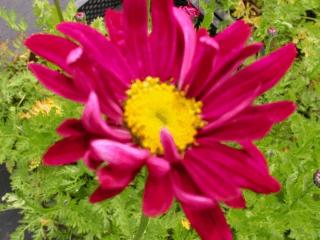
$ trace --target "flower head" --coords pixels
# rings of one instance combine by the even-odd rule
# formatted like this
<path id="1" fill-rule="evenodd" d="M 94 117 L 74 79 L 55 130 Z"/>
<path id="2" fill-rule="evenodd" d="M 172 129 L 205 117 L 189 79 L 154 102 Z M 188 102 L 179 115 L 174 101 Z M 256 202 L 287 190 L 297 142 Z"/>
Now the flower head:
<path id="1" fill-rule="evenodd" d="M 273 37 L 275 37 L 277 34 L 277 29 L 275 27 L 272 27 L 268 28 L 268 34 Z"/>
<path id="2" fill-rule="evenodd" d="M 85 23 L 86 21 L 86 16 L 85 12 L 77 12 L 74 17 L 77 22 L 80 22 Z"/>
<path id="3" fill-rule="evenodd" d="M 105 21 L 110 36 L 106 37 L 90 27 L 80 23 L 61 23 L 57 27 L 67 38 L 44 34 L 36 34 L 26 40 L 26 44 L 32 51 L 60 67 L 62 72 L 52 70 L 42 65 L 31 63 L 30 69 L 44 86 L 63 97 L 85 104 L 85 108 L 82 118 L 66 120 L 57 130 L 63 138 L 50 148 L 44 158 L 46 164 L 55 165 L 72 163 L 82 158 L 90 168 L 96 171 L 101 186 L 90 197 L 91 202 L 97 202 L 114 196 L 126 188 L 143 166 L 147 166 L 148 172 L 143 199 L 143 213 L 149 216 L 156 216 L 165 213 L 170 207 L 174 199 L 179 201 L 191 225 L 203 239 L 232 239 L 231 233 L 219 206 L 220 202 L 235 208 L 245 208 L 245 202 L 241 190 L 248 189 L 261 193 L 278 192 L 280 184 L 270 176 L 265 158 L 252 142 L 265 136 L 274 124 L 284 120 L 295 110 L 294 103 L 286 101 L 258 105 L 254 104 L 255 99 L 275 85 L 291 65 L 296 54 L 295 46 L 291 44 L 285 46 L 237 72 L 245 59 L 257 53 L 262 47 L 261 43 L 245 44 L 250 35 L 250 26 L 239 20 L 212 39 L 204 28 L 196 32 L 189 17 L 183 10 L 174 8 L 171 0 L 154 0 L 151 5 L 152 31 L 148 32 L 147 0 L 124 0 L 122 11 L 107 10 Z M 235 142 L 240 146 L 236 149 L 224 143 Z"/>

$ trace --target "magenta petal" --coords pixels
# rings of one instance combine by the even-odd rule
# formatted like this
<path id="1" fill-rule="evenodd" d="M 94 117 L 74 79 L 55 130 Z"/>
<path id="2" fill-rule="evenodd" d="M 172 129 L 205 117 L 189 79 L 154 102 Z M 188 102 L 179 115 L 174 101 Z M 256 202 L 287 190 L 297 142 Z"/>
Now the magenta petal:
<path id="1" fill-rule="evenodd" d="M 125 31 L 126 41 L 126 48 L 125 53 L 128 61 L 129 61 L 131 68 L 135 68 L 137 75 L 135 75 L 135 78 L 143 79 L 149 75 L 150 77 L 150 58 L 151 58 L 149 49 L 148 38 L 148 23 L 147 4 L 147 0 L 138 0 L 134 1 L 128 0 L 123 1 L 123 14 Z"/>
<path id="2" fill-rule="evenodd" d="M 70 138 L 65 138 L 57 142 L 52 146 L 51 146 L 45 154 L 43 158 L 45 164 L 48 165 L 57 165 L 55 166 L 74 163 L 84 156 L 86 151 L 88 147 L 88 143 L 86 139 L 83 137 L 68 137 Z"/>
<path id="3" fill-rule="evenodd" d="M 239 115 L 234 118 L 229 122 L 217 128 L 212 130 L 204 129 L 202 133 L 202 137 L 204 135 L 213 140 L 220 141 L 238 141 L 253 140 L 257 140 L 262 138 L 271 130 L 273 123 L 269 119 L 264 116 L 256 116 L 258 115 L 248 116 L 247 115 L 243 116 Z"/>
<path id="4" fill-rule="evenodd" d="M 261 43 L 255 43 L 249 46 L 239 49 L 238 51 L 234 51 L 225 58 L 227 59 L 222 60 L 218 58 L 216 61 L 208 80 L 207 83 L 202 86 L 201 91 L 198 96 L 204 103 L 207 98 L 210 98 L 210 94 L 223 84 L 235 71 L 240 67 L 244 60 L 260 51 L 264 45 Z"/>
<path id="5" fill-rule="evenodd" d="M 151 176 L 157 177 L 161 177 L 169 173 L 171 169 L 170 163 L 166 160 L 162 158 L 154 156 L 153 156 L 149 158 L 148 157 L 147 163 L 148 171 Z"/>
<path id="6" fill-rule="evenodd" d="M 239 21 L 237 21 L 215 36 L 214 38 L 219 44 L 221 48 L 220 49 L 222 56 L 226 55 L 227 56 L 230 52 L 235 50 L 244 46 L 251 33 L 251 29 L 250 26 L 240 19 Z"/>
<path id="7" fill-rule="evenodd" d="M 150 175 L 148 176 L 147 181 L 145 187 L 143 198 L 143 211 L 145 215 L 153 217 L 160 215 L 168 211 L 172 203 L 174 198 L 170 176 L 171 175 L 167 174 L 161 177 L 157 177 Z"/>
<path id="8" fill-rule="evenodd" d="M 93 150 L 96 155 L 101 159 L 113 165 L 117 165 L 126 168 L 137 169 L 141 167 L 149 156 L 149 152 L 146 150 L 138 149 L 138 148 L 127 145 L 112 141 L 106 140 L 94 140 L 91 144 Z"/>
<path id="9" fill-rule="evenodd" d="M 110 164 L 102 168 L 98 169 L 97 174 L 100 185 L 100 187 L 92 194 L 90 198 L 90 202 L 96 202 L 104 200 L 113 197 L 118 194 L 122 192 L 129 184 L 133 179 L 142 166 L 141 164 L 139 165 L 130 163 L 125 165 L 127 163 L 115 163 L 111 162 Z M 100 162 L 94 159 L 99 157 L 99 155 L 95 156 L 95 153 L 91 152 L 92 156 L 89 156 L 90 159 L 89 164 L 93 167 Z M 134 159 L 131 160 L 134 161 Z"/>
<path id="10" fill-rule="evenodd" d="M 122 192 L 129 184 L 133 179 L 140 168 L 127 168 L 127 166 L 114 164 L 109 164 L 109 165 L 99 169 L 97 172 L 97 175 L 99 180 L 100 186 L 92 196 L 91 195 L 90 202 L 96 202 L 101 201 L 105 199 L 113 197 L 118 194 Z"/>
<path id="11" fill-rule="evenodd" d="M 275 102 L 267 104 L 255 106 L 250 107 L 244 111 L 241 115 L 255 116 L 259 115 L 269 119 L 273 124 L 278 123 L 285 120 L 286 119 L 296 110 L 296 106 L 293 102 L 289 101 L 282 101 L 278 102 Z"/>
<path id="12" fill-rule="evenodd" d="M 122 142 L 127 142 L 131 140 L 131 136 L 130 133 L 124 130 L 109 127 L 106 121 L 103 120 L 101 115 L 100 108 L 97 96 L 93 91 L 90 95 L 85 107 L 82 118 L 81 120 L 84 127 L 88 132 L 98 135 L 106 136 L 106 137 Z"/>
<path id="13" fill-rule="evenodd" d="M 76 80 L 82 82 L 77 84 L 87 90 L 87 94 L 93 87 L 102 100 L 103 100 L 101 105 L 103 112 L 107 114 L 111 119 L 118 123 L 121 123 L 121 119 L 117 118 L 117 113 L 121 112 L 119 105 L 120 101 L 125 98 L 125 92 L 128 88 L 131 81 L 134 79 L 130 68 L 126 60 L 118 48 L 99 32 L 86 25 L 78 23 L 61 23 L 56 27 L 63 33 L 73 38 L 81 44 L 83 55 L 76 57 L 69 57 L 73 60 L 78 60 L 70 65 L 72 68 L 72 74 Z M 74 55 L 78 51 L 70 53 Z"/>
<path id="14" fill-rule="evenodd" d="M 171 172 L 172 182 L 175 197 L 181 202 L 187 205 L 192 208 L 199 208 L 204 209 L 213 207 L 216 203 L 215 201 L 206 195 L 203 194 L 188 173 L 183 165 L 179 163 L 173 165 L 173 168 Z"/>
<path id="15" fill-rule="evenodd" d="M 231 85 L 235 85 L 242 84 L 245 82 L 261 82 L 261 89 L 259 90 L 258 95 L 263 93 L 275 85 L 286 72 L 292 64 L 296 55 L 296 49 L 293 44 L 289 44 L 285 46 L 264 57 L 245 68 L 226 81 L 226 86 Z"/>
<path id="16" fill-rule="evenodd" d="M 229 84 L 222 87 L 213 92 L 209 100 L 204 103 L 203 111 L 203 115 L 204 119 L 211 121 L 219 118 L 225 121 L 229 119 L 241 111 L 245 108 L 252 103 L 252 102 L 256 97 L 261 86 L 259 81 L 252 81 L 250 82 L 245 82 L 241 84 L 234 85 Z M 210 128 L 207 125 L 206 129 Z"/>
<path id="17" fill-rule="evenodd" d="M 29 38 L 25 40 L 25 44 L 30 50 L 36 54 L 57 65 L 69 73 L 70 69 L 66 60 L 68 55 L 70 51 L 78 47 L 76 44 L 64 38 L 58 36 L 46 34 L 32 34 Z"/>
<path id="18" fill-rule="evenodd" d="M 225 200 L 224 203 L 230 207 L 235 208 L 244 208 L 246 207 L 246 203 L 244 198 L 242 194 L 243 193 L 239 194 L 239 196 L 237 196 L 231 199 Z"/>
<path id="19" fill-rule="evenodd" d="M 111 198 L 120 193 L 123 190 L 117 189 L 108 190 L 101 188 L 103 187 L 98 187 L 95 191 L 90 197 L 89 201 L 92 203 L 96 203 L 104 200 L 107 199 Z"/>
<path id="20" fill-rule="evenodd" d="M 82 94 L 82 93 L 77 91 L 77 86 L 75 86 L 73 80 L 63 75 L 57 71 L 54 71 L 40 64 L 28 64 L 29 68 L 40 82 L 47 88 L 57 94 L 66 98 L 73 100 L 73 101 L 82 102 L 82 103 L 86 101 L 87 96 Z"/>
<path id="21" fill-rule="evenodd" d="M 224 115 L 219 119 L 210 123 L 201 131 L 200 135 L 210 135 L 213 139 L 220 140 L 240 141 L 243 140 L 254 140 L 259 139 L 266 135 L 269 131 L 273 125 L 286 119 L 296 109 L 295 104 L 289 101 L 285 101 L 272 103 L 258 106 L 251 106 L 246 109 L 233 118 L 229 119 L 241 110 L 248 105 L 248 102 L 244 102 L 244 107 L 239 99 L 239 104 L 236 108 Z M 204 119 L 209 118 L 205 114 Z M 249 101 L 253 99 L 248 98 Z M 226 121 L 230 119 L 229 123 Z M 232 103 L 232 101 L 227 101 Z"/>
<path id="22" fill-rule="evenodd" d="M 92 151 L 87 151 L 84 156 L 83 159 L 84 162 L 88 168 L 94 171 L 98 169 L 101 165 L 101 164 L 105 163 L 101 160 L 97 159 L 97 158 Z"/>
<path id="23" fill-rule="evenodd" d="M 240 142 L 241 145 L 245 151 L 246 155 L 247 153 L 252 162 L 252 164 L 259 165 L 259 168 L 263 169 L 264 171 L 268 172 L 268 165 L 266 160 L 264 156 L 261 152 L 252 142 L 248 141 L 247 141 Z"/>
<path id="24" fill-rule="evenodd" d="M 150 46 L 152 53 L 152 59 L 153 69 L 152 76 L 156 76 L 165 81 L 172 77 L 172 72 L 174 68 L 177 63 L 175 60 L 177 47 L 177 23 L 173 13 L 173 0 L 156 0 L 151 2 L 151 11 L 152 27 L 152 31 L 150 35 Z"/>
<path id="25" fill-rule="evenodd" d="M 227 76 L 240 67 L 240 66 L 247 58 L 256 54 L 263 48 L 263 43 L 254 43 L 252 44 L 240 49 L 239 51 L 233 52 L 225 62 L 222 62 L 218 65 L 221 66 L 218 71 L 215 77 L 219 80 L 222 76 L 227 75 Z"/>
<path id="26" fill-rule="evenodd" d="M 124 44 L 125 44 L 125 39 L 124 18 L 123 13 L 124 12 L 111 9 L 109 9 L 106 11 L 105 18 L 105 24 L 108 31 L 109 36 L 112 42 L 113 42 L 120 46 Z"/>
<path id="27" fill-rule="evenodd" d="M 100 66 L 96 64 L 92 64 L 93 59 L 90 59 L 88 53 L 87 55 L 82 47 L 79 47 L 72 50 L 69 54 L 67 58 L 67 62 L 70 66 L 71 69 L 70 72 L 75 83 L 79 90 L 83 95 L 88 96 L 91 91 L 95 90 L 101 99 L 102 107 L 103 112 L 111 119 L 118 123 L 121 122 L 121 117 L 118 115 L 122 115 L 122 111 L 119 103 L 123 99 L 124 95 L 124 90 L 126 90 L 126 86 L 121 85 L 119 80 L 114 75 L 107 72 L 105 68 Z"/>
<path id="28" fill-rule="evenodd" d="M 235 149 L 210 140 L 200 138 L 202 139 L 198 139 L 201 148 L 194 148 L 192 151 L 197 158 L 197 162 L 203 166 L 208 169 L 217 169 L 227 175 L 233 181 L 236 186 L 243 188 L 248 188 L 252 190 L 257 192 L 268 193 L 275 192 L 279 191 L 280 187 L 279 183 L 271 176 L 269 174 L 265 166 L 255 163 L 251 156 L 249 156 L 244 152 L 240 150 Z"/>
<path id="29" fill-rule="evenodd" d="M 236 178 L 235 176 L 235 180 L 237 183 L 241 188 L 250 189 L 250 190 L 255 192 L 258 193 L 266 194 L 275 193 L 279 192 L 281 189 L 281 184 L 275 179 L 271 177 L 267 178 L 266 177 L 267 182 L 269 185 L 268 187 L 264 186 L 263 186 L 256 181 L 255 182 L 244 178 Z"/>
<path id="30" fill-rule="evenodd" d="M 203 101 L 206 105 L 207 103 L 213 105 L 212 101 L 217 92 L 223 92 L 231 86 L 240 86 L 244 84 L 249 85 L 255 84 L 260 84 L 261 86 L 257 94 L 257 97 L 275 85 L 286 72 L 293 62 L 296 54 L 296 50 L 294 44 L 289 44 L 262 58 L 234 75 L 221 83 L 217 86 L 213 88 Z"/>
<path id="31" fill-rule="evenodd" d="M 251 65 L 256 71 L 261 71 L 263 75 L 262 82 L 262 87 L 260 91 L 260 94 L 264 93 L 275 85 L 288 70 L 293 63 L 296 56 L 297 52 L 296 48 L 294 44 L 289 44 L 275 51 L 266 57 L 263 58 L 257 62 Z"/>
<path id="32" fill-rule="evenodd" d="M 232 180 L 229 173 L 226 171 L 221 171 L 221 169 L 212 167 L 213 166 L 205 162 L 210 161 L 211 158 L 214 159 L 215 155 L 208 156 L 206 160 L 198 158 L 205 156 L 197 155 L 196 153 L 192 154 L 194 151 L 190 150 L 183 161 L 183 164 L 190 175 L 201 191 L 211 198 L 220 201 L 226 201 L 234 198 L 242 194 L 241 193 L 238 187 Z"/>
<path id="33" fill-rule="evenodd" d="M 259 171 L 262 176 L 269 173 L 268 168 L 267 162 L 264 156 L 260 151 L 252 142 L 246 141 L 245 142 L 241 142 L 241 146 L 242 144 L 244 150 L 243 152 L 248 155 L 247 161 L 246 161 L 250 168 L 254 167 L 254 169 L 255 167 L 257 172 Z M 270 176 L 268 181 L 267 179 L 266 182 L 269 182 L 270 187 L 263 186 L 263 184 L 244 179 L 237 179 L 238 183 L 239 184 L 243 186 L 241 187 L 247 188 L 259 193 L 271 193 L 280 191 L 281 187 L 281 184 L 275 179 Z"/>
<path id="34" fill-rule="evenodd" d="M 239 95 L 234 99 L 229 102 L 230 103 L 225 105 L 225 109 L 232 106 L 232 104 L 236 104 L 234 100 L 238 100 L 238 104 L 234 105 L 234 109 L 227 111 L 223 114 L 217 119 L 213 120 L 213 119 L 209 120 L 211 116 L 212 117 L 216 111 L 216 109 L 210 109 L 213 111 L 203 115 L 203 119 L 207 119 L 209 123 L 200 131 L 200 135 L 204 135 L 211 132 L 212 130 L 217 128 L 231 119 L 249 105 L 254 100 L 259 87 L 257 87 L 255 91 L 248 95 Z"/>
<path id="35" fill-rule="evenodd" d="M 180 188 L 175 186 L 175 184 L 173 184 L 174 188 L 174 193 L 177 199 L 182 203 L 190 208 L 203 209 L 208 209 L 212 207 L 216 204 L 212 199 L 202 195 L 193 194 L 193 193 L 186 192 Z"/>
<path id="36" fill-rule="evenodd" d="M 143 0 L 129 1 L 131 0 L 124 0 L 123 7 L 123 15 L 126 26 L 128 31 L 127 35 L 134 35 L 135 38 L 142 38 L 139 40 L 144 40 L 145 42 L 148 32 L 148 22 L 147 5 L 147 1 Z M 140 39 L 135 39 L 138 40 Z"/>
<path id="37" fill-rule="evenodd" d="M 83 54 L 83 49 L 81 47 L 77 47 L 70 51 L 68 55 L 67 56 L 66 61 L 68 65 L 70 65 L 76 62 L 81 58 L 84 53 Z"/>
<path id="38" fill-rule="evenodd" d="M 184 84 L 185 79 L 192 64 L 192 63 L 196 48 L 196 34 L 194 30 L 194 27 L 190 18 L 182 9 L 175 8 L 174 11 L 174 15 L 176 19 L 178 24 L 182 31 L 185 45 L 184 46 L 183 60 L 182 61 L 181 71 L 179 75 L 178 88 L 181 88 Z"/>
<path id="39" fill-rule="evenodd" d="M 165 128 L 161 130 L 160 136 L 161 142 L 163 146 L 164 152 L 164 158 L 173 163 L 179 161 L 181 158 L 178 151 L 173 138 L 169 132 L 166 128 Z"/>
<path id="40" fill-rule="evenodd" d="M 63 121 L 57 129 L 58 134 L 63 137 L 80 136 L 84 135 L 85 133 L 85 131 L 82 124 L 80 120 L 76 119 L 65 119 L 67 120 Z"/>
<path id="41" fill-rule="evenodd" d="M 109 191 L 119 189 L 119 190 L 123 190 L 131 182 L 135 175 L 135 171 L 124 171 L 126 170 L 110 165 L 100 169 L 97 171 L 97 175 L 99 180 L 99 182 L 102 188 Z"/>
<path id="42" fill-rule="evenodd" d="M 84 48 L 78 47 L 69 52 L 66 61 L 70 68 L 70 71 L 68 72 L 72 77 L 79 90 L 86 96 L 88 96 L 91 91 L 93 90 L 95 81 L 99 80 L 95 73 L 96 70 L 94 66 L 91 65 L 90 61 L 86 56 L 83 49 Z"/>
<path id="43" fill-rule="evenodd" d="M 119 50 L 104 36 L 100 33 L 94 29 L 84 24 L 79 23 L 63 22 L 58 25 L 57 29 L 61 32 L 74 39 L 79 42 L 86 52 L 86 53 L 92 55 L 101 68 L 113 75 L 118 79 L 117 86 L 120 89 L 126 89 L 131 80 L 133 76 L 130 68 L 126 60 Z"/>
<path id="44" fill-rule="evenodd" d="M 182 207 L 186 215 L 192 226 L 197 232 L 203 240 L 232 240 L 232 235 L 227 223 L 224 217 L 224 215 L 220 208 L 217 204 L 213 207 L 209 209 L 198 209 L 192 208 L 185 204 L 182 204 Z"/>
<path id="45" fill-rule="evenodd" d="M 232 53 L 226 61 L 218 63 L 219 67 L 218 71 L 216 73 L 215 78 L 219 80 L 222 76 L 227 75 L 227 76 L 240 67 L 244 60 L 253 55 L 258 53 L 263 47 L 263 43 L 254 43 L 250 45 L 240 49 L 241 50 Z"/>
<path id="46" fill-rule="evenodd" d="M 189 70 L 187 78 L 183 85 L 183 89 L 186 89 L 187 95 L 190 97 L 197 97 L 200 92 L 204 88 L 208 90 L 207 86 L 207 82 L 210 80 L 215 65 L 214 65 L 217 54 L 219 47 L 216 41 L 212 38 L 208 36 L 201 36 L 201 32 L 198 32 L 198 45 L 196 50 L 197 54 L 195 56 L 191 67 Z"/>

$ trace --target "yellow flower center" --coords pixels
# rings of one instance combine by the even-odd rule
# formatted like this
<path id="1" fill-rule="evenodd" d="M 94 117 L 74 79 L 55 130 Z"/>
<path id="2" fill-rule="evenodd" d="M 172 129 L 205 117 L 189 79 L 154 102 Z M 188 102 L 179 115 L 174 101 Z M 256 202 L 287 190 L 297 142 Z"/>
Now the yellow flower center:
<path id="1" fill-rule="evenodd" d="M 187 147 L 195 142 L 195 136 L 198 129 L 204 126 L 204 122 L 201 118 L 201 114 L 202 102 L 186 98 L 184 92 L 176 89 L 175 86 L 169 83 L 162 83 L 158 78 L 148 77 L 144 81 L 138 80 L 134 81 L 127 93 L 127 98 L 124 104 L 124 121 L 139 144 L 143 147 L 148 149 L 155 154 L 162 154 L 163 150 L 160 138 L 161 129 L 167 128 L 172 135 L 179 151 L 184 151 Z"/>

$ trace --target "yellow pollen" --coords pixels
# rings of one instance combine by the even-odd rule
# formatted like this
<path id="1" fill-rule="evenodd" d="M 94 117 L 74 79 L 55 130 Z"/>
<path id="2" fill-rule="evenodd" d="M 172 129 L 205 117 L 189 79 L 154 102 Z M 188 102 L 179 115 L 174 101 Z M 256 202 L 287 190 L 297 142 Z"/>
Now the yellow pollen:
<path id="1" fill-rule="evenodd" d="M 172 135 L 179 151 L 184 151 L 190 145 L 195 143 L 195 136 L 198 129 L 204 126 L 204 122 L 201 118 L 201 114 L 202 102 L 186 98 L 185 93 L 176 89 L 174 85 L 160 82 L 159 78 L 148 77 L 143 81 L 137 80 L 132 83 L 131 87 L 127 92 L 127 98 L 124 104 L 124 121 L 139 144 L 143 147 L 148 149 L 155 154 L 162 154 L 163 150 L 160 138 L 161 129 L 167 128 Z"/>

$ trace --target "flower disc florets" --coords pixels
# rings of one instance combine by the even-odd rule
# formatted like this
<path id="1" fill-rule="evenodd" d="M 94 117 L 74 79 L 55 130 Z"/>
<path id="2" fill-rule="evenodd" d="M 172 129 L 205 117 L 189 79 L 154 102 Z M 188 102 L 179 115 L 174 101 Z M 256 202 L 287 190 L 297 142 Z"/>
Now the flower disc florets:
<path id="1" fill-rule="evenodd" d="M 201 111 L 202 103 L 193 99 L 188 99 L 183 91 L 177 90 L 175 86 L 169 83 L 162 83 L 158 78 L 148 77 L 144 81 L 136 80 L 127 92 L 127 98 L 124 105 L 124 121 L 131 132 L 136 139 L 144 148 L 148 148 L 151 152 L 159 154 L 163 153 L 162 145 L 160 139 L 160 135 L 161 129 L 166 128 L 170 131 L 174 139 L 179 150 L 183 151 L 191 144 L 195 143 L 195 136 L 198 129 L 204 126 L 204 122 L 201 118 Z"/>

